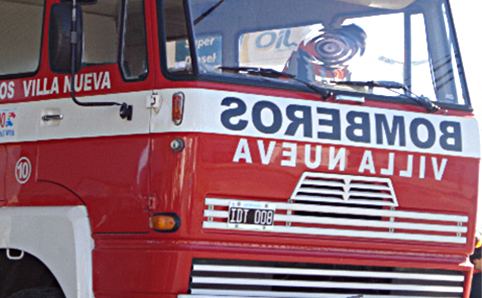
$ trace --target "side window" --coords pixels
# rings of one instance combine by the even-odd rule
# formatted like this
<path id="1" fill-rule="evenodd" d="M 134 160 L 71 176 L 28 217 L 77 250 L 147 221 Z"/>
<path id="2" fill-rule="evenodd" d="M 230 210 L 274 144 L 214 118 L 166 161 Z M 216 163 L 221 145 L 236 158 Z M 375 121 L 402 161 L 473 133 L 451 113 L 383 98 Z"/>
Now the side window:
<path id="1" fill-rule="evenodd" d="M 121 60 L 121 68 L 126 79 L 136 79 L 144 77 L 148 72 L 146 37 L 146 31 L 144 7 L 142 0 L 129 0 L 127 8 L 123 49 Z"/>
<path id="2" fill-rule="evenodd" d="M 118 62 L 118 55 L 119 35 L 121 23 L 122 0 L 111 0 L 109 1 L 99 1 L 94 5 L 83 5 L 84 45 L 83 65 L 87 66 L 103 64 L 113 64 Z"/>
<path id="3" fill-rule="evenodd" d="M 39 67 L 41 47 L 41 42 L 43 23 L 44 1 L 31 1 L 25 2 L 0 0 L 0 76 L 22 74 L 35 72 Z"/>
<path id="4" fill-rule="evenodd" d="M 166 44 L 167 67 L 169 72 L 174 73 L 192 73 L 192 67 L 189 42 L 185 16 L 184 13 L 184 8 L 183 1 L 171 0 L 165 0 L 163 9 L 164 25 Z"/>
<path id="5" fill-rule="evenodd" d="M 410 29 L 406 28 L 411 38 L 410 45 L 411 52 L 410 50 L 411 63 L 409 67 L 405 72 L 405 84 L 410 87 L 413 92 L 430 98 L 436 98 L 435 91 L 432 86 L 432 77 L 430 64 L 430 60 L 427 49 L 427 38 L 424 18 L 422 14 L 414 14 L 410 16 Z"/>
<path id="6" fill-rule="evenodd" d="M 86 66 L 118 63 L 125 79 L 130 80 L 135 80 L 144 77 L 147 73 L 147 57 L 146 34 L 143 0 L 111 0 L 109 1 L 99 1 L 94 5 L 83 5 L 84 42 L 84 48 L 83 65 Z M 121 16 L 125 12 L 125 19 Z M 123 50 L 118 50 L 121 45 Z"/>

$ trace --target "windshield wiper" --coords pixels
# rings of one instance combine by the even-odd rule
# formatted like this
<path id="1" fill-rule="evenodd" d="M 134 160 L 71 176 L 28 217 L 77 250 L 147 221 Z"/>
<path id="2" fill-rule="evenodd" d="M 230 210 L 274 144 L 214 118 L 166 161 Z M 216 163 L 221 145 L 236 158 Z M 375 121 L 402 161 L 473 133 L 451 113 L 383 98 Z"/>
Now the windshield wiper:
<path id="1" fill-rule="evenodd" d="M 377 87 L 384 88 L 392 91 L 400 95 L 410 99 L 414 101 L 422 106 L 426 108 L 427 112 L 433 113 L 439 111 L 440 107 L 425 97 L 414 94 L 405 84 L 393 81 L 333 81 L 329 83 L 332 83 L 338 85 L 355 86 L 359 86 L 372 88 Z M 400 93 L 393 90 L 394 89 L 402 89 L 405 93 Z"/>
<path id="2" fill-rule="evenodd" d="M 279 78 L 281 77 L 288 78 L 301 83 L 307 87 L 312 90 L 317 94 L 321 95 L 323 100 L 326 100 L 334 95 L 332 92 L 324 88 L 318 86 L 309 82 L 304 81 L 299 79 L 294 75 L 285 72 L 279 71 L 269 68 L 247 67 L 228 67 L 222 66 L 218 68 L 224 71 L 236 73 L 244 73 L 252 75 L 257 75 L 270 78 Z"/>

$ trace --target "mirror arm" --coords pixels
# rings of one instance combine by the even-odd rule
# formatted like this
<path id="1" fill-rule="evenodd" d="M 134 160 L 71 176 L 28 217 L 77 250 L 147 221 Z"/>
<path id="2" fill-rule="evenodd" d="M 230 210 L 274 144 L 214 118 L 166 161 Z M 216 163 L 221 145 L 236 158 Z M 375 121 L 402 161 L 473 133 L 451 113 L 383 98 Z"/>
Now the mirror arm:
<path id="1" fill-rule="evenodd" d="M 71 68 L 70 91 L 71 97 L 75 104 L 86 107 L 99 106 L 113 106 L 115 105 L 120 106 L 119 116 L 123 119 L 132 120 L 133 106 L 125 103 L 111 102 L 82 102 L 77 99 L 75 94 L 76 68 L 76 52 L 78 44 L 78 39 L 79 35 L 77 31 L 77 5 L 76 0 L 72 0 L 72 14 L 71 41 Z"/>

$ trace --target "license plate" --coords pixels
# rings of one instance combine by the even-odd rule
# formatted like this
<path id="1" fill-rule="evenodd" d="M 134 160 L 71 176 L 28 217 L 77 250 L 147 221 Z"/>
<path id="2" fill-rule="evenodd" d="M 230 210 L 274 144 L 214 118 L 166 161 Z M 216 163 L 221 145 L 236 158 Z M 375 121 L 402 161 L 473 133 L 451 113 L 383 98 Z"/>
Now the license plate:
<path id="1" fill-rule="evenodd" d="M 228 227 L 233 229 L 256 230 L 266 230 L 271 228 L 274 224 L 275 208 L 274 204 L 253 202 L 235 201 L 230 202 L 229 208 L 228 223 Z"/>

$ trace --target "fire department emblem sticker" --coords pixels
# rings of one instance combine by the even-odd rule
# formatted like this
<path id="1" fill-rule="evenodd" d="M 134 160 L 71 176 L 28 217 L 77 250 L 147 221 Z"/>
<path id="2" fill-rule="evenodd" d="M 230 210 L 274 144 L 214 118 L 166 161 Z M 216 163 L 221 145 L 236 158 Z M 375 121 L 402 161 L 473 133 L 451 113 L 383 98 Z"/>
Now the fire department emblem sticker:
<path id="1" fill-rule="evenodd" d="M 0 140 L 15 137 L 16 133 L 15 129 L 16 117 L 17 119 L 16 111 L 15 109 L 0 109 Z"/>

